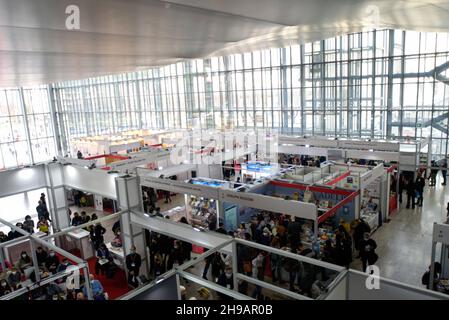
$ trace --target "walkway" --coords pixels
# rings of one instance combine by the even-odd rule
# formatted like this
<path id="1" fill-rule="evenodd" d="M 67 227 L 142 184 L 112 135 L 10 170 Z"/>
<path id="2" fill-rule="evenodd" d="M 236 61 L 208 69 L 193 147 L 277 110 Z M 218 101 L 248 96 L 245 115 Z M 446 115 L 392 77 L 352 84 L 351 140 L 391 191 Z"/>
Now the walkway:
<path id="1" fill-rule="evenodd" d="M 393 216 L 389 223 L 384 223 L 381 228 L 374 233 L 373 238 L 377 242 L 378 246 L 377 252 L 379 256 L 377 264 L 380 268 L 381 276 L 409 284 L 422 287 L 421 278 L 430 264 L 433 226 L 434 222 L 444 222 L 446 219 L 446 205 L 449 200 L 449 187 L 441 185 L 441 176 L 439 174 L 436 187 L 430 187 L 426 186 L 424 196 L 423 208 L 416 207 L 414 210 L 410 209 L 405 209 L 406 201 L 405 192 L 400 212 Z M 361 265 L 358 258 L 351 266 L 361 270 Z"/>

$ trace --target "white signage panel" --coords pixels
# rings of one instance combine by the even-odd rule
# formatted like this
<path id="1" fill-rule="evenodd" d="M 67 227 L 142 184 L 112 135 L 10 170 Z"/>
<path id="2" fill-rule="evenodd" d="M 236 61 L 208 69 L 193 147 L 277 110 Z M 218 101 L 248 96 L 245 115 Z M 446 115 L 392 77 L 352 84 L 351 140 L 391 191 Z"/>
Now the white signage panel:
<path id="1" fill-rule="evenodd" d="M 140 184 L 144 186 L 151 187 L 159 190 L 163 190 L 170 191 L 176 193 L 192 195 L 200 196 L 211 199 L 219 199 L 218 190 L 216 187 L 212 187 L 201 185 L 196 185 L 181 181 L 167 179 L 163 179 L 154 177 L 148 177 L 140 176 Z"/>
<path id="2" fill-rule="evenodd" d="M 169 159 L 170 155 L 170 151 L 164 150 L 165 151 L 149 152 L 145 152 L 137 154 L 133 158 L 121 161 L 114 162 L 109 165 L 113 170 L 122 170 L 122 171 L 135 169 L 138 166 L 163 160 Z"/>
<path id="3" fill-rule="evenodd" d="M 96 195 L 95 193 L 94 198 L 95 206 L 95 210 L 99 211 L 103 211 L 103 197 L 99 195 Z"/>
<path id="4" fill-rule="evenodd" d="M 323 148 L 311 147 L 300 146 L 290 145 L 279 145 L 278 148 L 278 152 L 280 153 L 291 154 L 302 155 L 319 156 L 323 156 L 327 157 L 328 155 L 328 149 Z"/>
<path id="5" fill-rule="evenodd" d="M 414 166 L 419 162 L 418 159 L 418 153 L 410 152 L 411 153 L 405 152 L 401 152 L 400 155 L 399 159 L 400 165 L 410 165 Z"/>
<path id="6" fill-rule="evenodd" d="M 339 140 L 338 143 L 338 148 L 355 149 L 367 150 L 374 149 L 372 150 L 394 151 L 399 151 L 400 145 L 399 143 L 395 142 L 387 142 L 371 141 L 349 140 Z"/>
<path id="7" fill-rule="evenodd" d="M 434 224 L 433 233 L 433 241 L 436 242 L 440 242 L 445 244 L 449 244 L 449 225 L 447 224 Z"/>
<path id="8" fill-rule="evenodd" d="M 248 207 L 265 210 L 273 212 L 282 213 L 306 219 L 316 220 L 317 216 L 317 209 L 314 204 L 301 202 L 292 200 L 285 200 L 281 198 L 276 198 L 268 196 L 257 194 L 238 192 L 230 190 L 219 190 L 219 200 L 223 202 L 237 203 Z"/>
<path id="9" fill-rule="evenodd" d="M 298 137 L 280 136 L 279 139 L 279 144 L 291 144 L 299 146 L 305 146 L 307 145 L 315 147 L 332 147 L 336 148 L 338 146 L 336 140 L 326 139 L 327 138 L 309 137 L 311 138 Z"/>
<path id="10" fill-rule="evenodd" d="M 385 168 L 384 170 L 383 164 L 380 164 L 368 172 L 361 176 L 361 189 L 363 189 L 365 188 L 374 181 L 385 173 Z"/>

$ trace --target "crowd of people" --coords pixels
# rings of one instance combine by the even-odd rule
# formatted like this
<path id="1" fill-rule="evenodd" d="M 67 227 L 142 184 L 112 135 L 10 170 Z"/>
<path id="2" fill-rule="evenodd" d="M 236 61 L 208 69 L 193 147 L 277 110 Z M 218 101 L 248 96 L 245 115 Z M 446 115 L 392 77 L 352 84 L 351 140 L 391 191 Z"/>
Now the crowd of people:
<path id="1" fill-rule="evenodd" d="M 1 273 L 0 280 L 0 296 L 6 295 L 16 290 L 23 288 L 23 283 L 29 280 L 33 283 L 37 281 L 36 268 L 30 255 L 27 251 L 22 251 L 18 260 L 13 266 L 7 261 L 5 262 L 8 269 Z M 35 253 L 40 279 L 46 278 L 57 273 L 63 272 L 72 264 L 67 258 L 58 256 L 55 251 L 46 249 L 41 246 L 37 246 Z M 29 299 L 36 297 L 47 299 L 56 299 L 60 300 L 70 299 L 76 295 L 70 287 L 66 285 L 68 276 L 61 278 L 39 288 L 38 290 L 26 292 L 22 298 Z"/>
<path id="2" fill-rule="evenodd" d="M 421 207 L 423 206 L 424 194 L 424 190 L 426 186 L 426 180 L 430 181 L 429 182 L 428 186 L 432 187 L 436 185 L 436 179 L 439 171 L 441 170 L 442 180 L 443 178 L 442 186 L 446 185 L 447 163 L 445 159 L 438 162 L 434 160 L 431 163 L 431 167 L 429 171 L 428 175 L 426 175 L 426 169 L 419 170 L 416 174 L 416 178 L 415 180 L 411 171 L 410 174 L 401 174 L 399 182 L 399 202 L 402 203 L 403 195 L 404 190 L 407 196 L 406 209 L 415 209 L 416 206 Z M 395 180 L 393 178 L 392 184 L 395 184 Z M 396 188 L 392 185 L 394 189 Z"/>
<path id="3" fill-rule="evenodd" d="M 360 258 L 363 270 L 377 261 L 378 257 L 375 251 L 377 246 L 376 242 L 370 237 L 371 230 L 368 224 L 363 220 L 354 221 L 347 230 L 344 223 L 340 224 L 336 232 L 335 240 L 328 239 L 320 252 L 316 251 L 302 241 L 302 226 L 304 222 L 300 219 L 281 214 L 261 211 L 251 219 L 251 223 L 247 225 L 241 224 L 237 230 L 227 232 L 222 222 L 213 230 L 217 232 L 301 255 L 318 259 L 342 266 L 349 267 L 354 258 Z M 252 247 L 239 245 L 237 253 L 237 264 L 239 272 L 262 281 L 267 281 L 280 285 L 285 285 L 290 290 L 312 297 L 317 297 L 321 292 L 324 283 L 331 278 L 333 272 L 320 267 L 276 254 L 254 249 Z M 191 259 L 192 245 L 188 242 L 175 239 L 162 234 L 147 231 L 147 240 L 149 244 L 151 275 L 155 278 L 177 265 L 181 265 Z M 232 256 L 220 252 L 216 252 L 206 257 L 202 275 L 204 279 L 210 280 L 225 287 L 233 289 Z M 239 292 L 257 299 L 265 299 L 260 286 L 254 286 L 250 291 L 250 286 L 247 282 L 239 280 Z M 179 222 L 188 223 L 186 218 L 182 217 Z M 221 299 L 228 299 L 225 295 L 218 294 Z"/>

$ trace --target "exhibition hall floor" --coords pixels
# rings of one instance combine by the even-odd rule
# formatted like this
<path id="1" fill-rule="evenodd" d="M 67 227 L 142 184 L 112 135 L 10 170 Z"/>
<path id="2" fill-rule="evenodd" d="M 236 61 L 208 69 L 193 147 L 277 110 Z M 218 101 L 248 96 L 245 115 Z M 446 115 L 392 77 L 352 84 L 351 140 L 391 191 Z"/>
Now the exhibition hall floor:
<path id="1" fill-rule="evenodd" d="M 441 175 L 438 176 L 436 187 L 432 187 L 426 186 L 424 194 L 423 208 L 415 207 L 415 209 L 405 209 L 406 203 L 406 196 L 404 191 L 401 209 L 397 214 L 393 215 L 389 223 L 385 223 L 373 234 L 373 238 L 377 243 L 378 247 L 376 251 L 379 255 L 379 259 L 377 263 L 380 269 L 380 276 L 417 286 L 422 287 L 421 280 L 422 275 L 426 271 L 430 264 L 433 226 L 434 222 L 446 222 L 446 205 L 449 200 L 448 186 L 441 186 Z M 356 259 L 351 267 L 355 269 L 361 269 L 360 259 Z M 425 184 L 428 185 L 428 179 Z"/>

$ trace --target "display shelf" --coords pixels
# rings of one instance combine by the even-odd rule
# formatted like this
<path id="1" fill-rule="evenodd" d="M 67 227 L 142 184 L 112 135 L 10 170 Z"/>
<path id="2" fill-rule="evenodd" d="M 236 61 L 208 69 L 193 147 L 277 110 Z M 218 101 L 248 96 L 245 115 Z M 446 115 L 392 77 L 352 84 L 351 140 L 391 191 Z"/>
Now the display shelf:
<path id="1" fill-rule="evenodd" d="M 194 196 L 190 196 L 190 198 L 188 201 L 188 207 L 187 211 L 190 222 L 192 225 L 207 228 L 209 224 L 209 216 L 213 215 L 217 216 L 217 204 L 215 200 L 201 197 Z"/>

